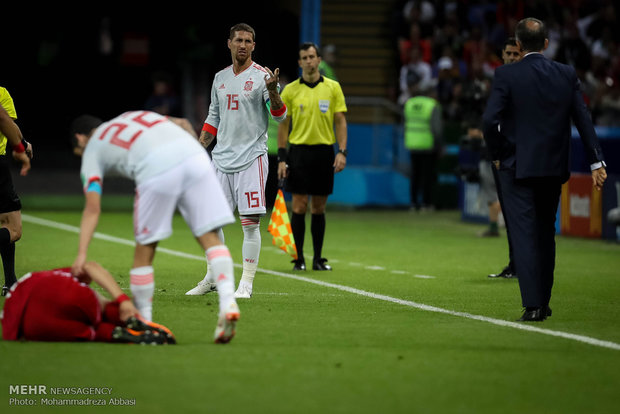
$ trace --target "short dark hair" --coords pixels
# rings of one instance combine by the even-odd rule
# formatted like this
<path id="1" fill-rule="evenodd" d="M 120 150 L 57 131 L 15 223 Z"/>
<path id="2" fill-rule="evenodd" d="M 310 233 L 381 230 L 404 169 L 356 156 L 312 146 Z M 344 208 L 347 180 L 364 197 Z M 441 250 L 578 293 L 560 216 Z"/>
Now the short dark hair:
<path id="1" fill-rule="evenodd" d="M 321 56 L 321 53 L 319 47 L 315 43 L 311 42 L 303 42 L 299 47 L 299 48 L 298 52 L 303 51 L 301 50 L 305 51 L 311 48 L 314 48 L 316 52 L 319 57 Z"/>
<path id="2" fill-rule="evenodd" d="M 504 41 L 503 45 L 502 50 L 505 50 L 507 46 L 517 46 L 515 37 L 509 37 Z"/>
<path id="3" fill-rule="evenodd" d="M 76 117 L 72 122 L 70 128 L 70 140 L 73 147 L 77 146 L 77 140 L 75 135 L 78 134 L 90 135 L 92 131 L 102 124 L 103 122 L 102 120 L 96 117 L 91 115 L 86 114 Z"/>
<path id="4" fill-rule="evenodd" d="M 515 30 L 515 34 L 516 38 L 521 44 L 522 51 L 534 52 L 543 50 L 545 41 L 548 37 L 546 25 L 539 19 L 529 17 L 521 20 L 518 23 Z"/>
<path id="5" fill-rule="evenodd" d="M 231 27 L 230 30 L 229 35 L 229 39 L 231 40 L 235 37 L 235 32 L 241 31 L 250 32 L 252 36 L 252 40 L 255 41 L 255 32 L 253 28 L 247 24 L 243 23 L 238 23 Z"/>

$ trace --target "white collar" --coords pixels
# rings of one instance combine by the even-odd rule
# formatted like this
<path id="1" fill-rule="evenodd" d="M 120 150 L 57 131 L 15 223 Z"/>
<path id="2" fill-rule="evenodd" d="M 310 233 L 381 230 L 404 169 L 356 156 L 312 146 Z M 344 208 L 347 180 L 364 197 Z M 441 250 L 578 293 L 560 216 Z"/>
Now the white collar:
<path id="1" fill-rule="evenodd" d="M 522 58 L 526 58 L 524 57 L 534 54 L 539 54 L 543 55 L 542 54 L 541 52 L 529 52 L 522 57 Z"/>

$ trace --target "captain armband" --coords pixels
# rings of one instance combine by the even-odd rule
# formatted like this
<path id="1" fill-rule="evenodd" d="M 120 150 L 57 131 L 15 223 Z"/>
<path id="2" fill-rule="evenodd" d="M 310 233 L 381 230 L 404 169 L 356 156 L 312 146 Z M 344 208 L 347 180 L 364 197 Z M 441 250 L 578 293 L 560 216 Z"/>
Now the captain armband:
<path id="1" fill-rule="evenodd" d="M 270 108 L 270 113 L 271 111 L 272 116 L 276 118 L 281 117 L 287 112 L 287 108 L 286 105 L 284 105 L 279 109 L 275 110 L 272 108 Z"/>
<path id="2" fill-rule="evenodd" d="M 102 189 L 101 184 L 98 180 L 94 180 L 89 183 L 86 189 L 86 192 L 95 192 L 99 194 L 100 196 L 102 193 Z"/>

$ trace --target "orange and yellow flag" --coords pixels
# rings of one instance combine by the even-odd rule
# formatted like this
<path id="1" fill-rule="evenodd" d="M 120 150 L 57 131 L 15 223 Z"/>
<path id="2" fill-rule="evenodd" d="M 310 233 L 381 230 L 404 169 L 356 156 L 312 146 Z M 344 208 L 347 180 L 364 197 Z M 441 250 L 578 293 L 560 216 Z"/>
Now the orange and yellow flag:
<path id="1" fill-rule="evenodd" d="M 279 188 L 275 201 L 269 223 L 268 230 L 273 236 L 273 244 L 283 250 L 297 260 L 298 256 L 289 218 L 282 190 Z"/>

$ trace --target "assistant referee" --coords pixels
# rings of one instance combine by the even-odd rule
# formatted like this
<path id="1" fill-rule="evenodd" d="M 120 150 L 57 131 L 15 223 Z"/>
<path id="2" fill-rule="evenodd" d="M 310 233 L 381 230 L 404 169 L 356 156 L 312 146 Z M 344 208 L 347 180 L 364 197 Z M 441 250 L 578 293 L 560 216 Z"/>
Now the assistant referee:
<path id="1" fill-rule="evenodd" d="M 306 270 L 303 248 L 305 233 L 305 216 L 311 195 L 311 231 L 314 251 L 313 270 L 331 270 L 326 259 L 321 256 L 325 231 L 325 211 L 328 195 L 333 192 L 334 173 L 342 171 L 346 167 L 347 145 L 347 125 L 345 115 L 347 109 L 344 96 L 339 83 L 321 75 L 318 68 L 321 61 L 319 49 L 314 43 L 307 42 L 300 45 L 298 62 L 303 75 L 286 86 L 281 94 L 282 99 L 288 109 L 288 116 L 280 125 L 278 131 L 278 176 L 280 180 L 286 178 L 285 190 L 292 193 L 292 210 L 291 225 L 298 252 L 298 259 L 293 261 L 295 270 Z M 335 155 L 334 144 L 337 140 L 338 150 Z"/>
<path id="2" fill-rule="evenodd" d="M 32 156 L 32 145 L 24 139 L 20 129 L 14 121 L 17 117 L 13 99 L 6 88 L 0 86 L 0 251 L 5 281 L 1 293 L 5 297 L 12 285 L 17 281 L 15 273 L 15 242 L 19 240 L 22 234 L 21 202 L 13 186 L 7 152 L 11 154 L 13 158 L 22 164 L 20 175 L 25 176 L 31 168 L 30 160 Z"/>

